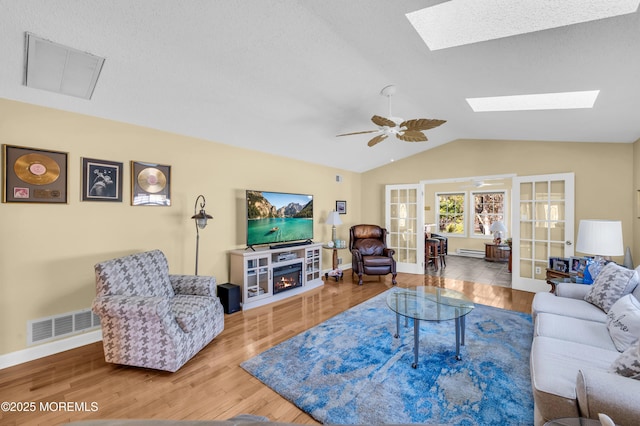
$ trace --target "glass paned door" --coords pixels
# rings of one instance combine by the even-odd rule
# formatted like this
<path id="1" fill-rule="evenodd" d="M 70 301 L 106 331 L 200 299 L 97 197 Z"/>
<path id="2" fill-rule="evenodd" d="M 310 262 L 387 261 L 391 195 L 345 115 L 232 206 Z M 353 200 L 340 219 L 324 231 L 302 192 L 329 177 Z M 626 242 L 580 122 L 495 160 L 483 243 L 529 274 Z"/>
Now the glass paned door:
<path id="1" fill-rule="evenodd" d="M 513 257 L 512 288 L 527 291 L 549 291 L 550 287 L 546 282 L 546 270 L 550 257 L 568 257 L 574 255 L 574 173 L 519 177 L 513 178 L 513 236 L 512 253 Z"/>
<path id="2" fill-rule="evenodd" d="M 395 250 L 396 265 L 398 272 L 417 273 L 424 273 L 423 265 L 424 255 L 424 242 L 422 202 L 423 195 L 419 185 L 386 185 L 386 211 L 385 226 L 388 232 L 387 246 Z"/>

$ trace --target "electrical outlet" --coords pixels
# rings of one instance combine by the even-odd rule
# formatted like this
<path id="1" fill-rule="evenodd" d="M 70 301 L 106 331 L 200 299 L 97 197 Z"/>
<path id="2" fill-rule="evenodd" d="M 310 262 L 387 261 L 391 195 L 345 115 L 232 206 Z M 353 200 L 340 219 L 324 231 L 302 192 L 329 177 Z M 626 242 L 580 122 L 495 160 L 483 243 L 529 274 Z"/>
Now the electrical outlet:
<path id="1" fill-rule="evenodd" d="M 337 260 L 338 260 L 338 264 L 342 264 L 342 258 L 339 257 Z"/>
<path id="2" fill-rule="evenodd" d="M 535 266 L 535 274 L 537 275 L 541 274 L 541 267 L 537 266 L 536 268 Z"/>

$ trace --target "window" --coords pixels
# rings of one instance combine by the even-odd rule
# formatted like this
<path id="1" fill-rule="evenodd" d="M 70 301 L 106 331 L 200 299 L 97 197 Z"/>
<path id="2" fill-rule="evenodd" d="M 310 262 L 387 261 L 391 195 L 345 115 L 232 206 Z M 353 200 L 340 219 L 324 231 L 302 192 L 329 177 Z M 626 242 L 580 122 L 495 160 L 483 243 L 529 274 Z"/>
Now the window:
<path id="1" fill-rule="evenodd" d="M 488 191 L 486 192 L 471 192 L 471 198 L 473 201 L 473 236 L 480 236 L 491 235 L 490 228 L 491 224 L 497 221 L 505 221 L 505 210 L 506 200 L 505 191 Z"/>
<path id="2" fill-rule="evenodd" d="M 439 206 L 436 219 L 438 232 L 444 234 L 463 236 L 465 235 L 465 227 L 464 223 L 465 209 L 465 192 L 459 193 L 440 193 L 436 194 L 437 202 Z"/>

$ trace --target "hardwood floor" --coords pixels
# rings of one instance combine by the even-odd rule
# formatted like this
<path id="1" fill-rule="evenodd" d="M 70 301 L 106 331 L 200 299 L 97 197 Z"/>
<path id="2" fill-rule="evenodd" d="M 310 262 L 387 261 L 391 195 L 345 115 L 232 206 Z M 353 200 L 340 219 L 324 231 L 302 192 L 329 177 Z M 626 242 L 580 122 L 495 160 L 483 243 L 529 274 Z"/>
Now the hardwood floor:
<path id="1" fill-rule="evenodd" d="M 49 425 L 92 419 L 132 418 L 211 420 L 227 419 L 241 413 L 266 416 L 275 421 L 305 424 L 318 424 L 313 419 L 247 373 L 238 364 L 301 332 L 390 288 L 391 278 L 365 277 L 364 286 L 352 283 L 350 271 L 346 271 L 343 281 L 337 283 L 331 280 L 322 287 L 279 303 L 225 316 L 225 331 L 176 373 L 170 373 L 108 364 L 104 362 L 101 342 L 82 347 L 0 371 L 0 400 L 23 404 L 24 413 L 0 411 L 0 425 Z M 398 287 L 432 285 L 455 289 L 464 293 L 477 303 L 529 313 L 534 294 L 502 287 L 453 280 L 448 278 L 408 274 L 398 274 Z"/>

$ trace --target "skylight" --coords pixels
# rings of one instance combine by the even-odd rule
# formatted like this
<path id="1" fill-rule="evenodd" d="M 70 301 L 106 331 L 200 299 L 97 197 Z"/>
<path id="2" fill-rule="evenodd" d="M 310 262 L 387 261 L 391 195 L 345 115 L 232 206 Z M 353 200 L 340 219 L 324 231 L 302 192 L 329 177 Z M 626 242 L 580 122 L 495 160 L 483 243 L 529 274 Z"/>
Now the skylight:
<path id="1" fill-rule="evenodd" d="M 431 51 L 528 33 L 633 13 L 637 11 L 640 0 L 473 0 L 451 0 L 423 9 L 405 14 Z"/>
<path id="2" fill-rule="evenodd" d="M 599 93 L 599 89 L 592 91 L 584 91 L 537 94 L 474 98 L 468 98 L 466 99 L 474 112 L 511 111 L 538 110 L 575 109 L 584 108 L 592 108 Z"/>

